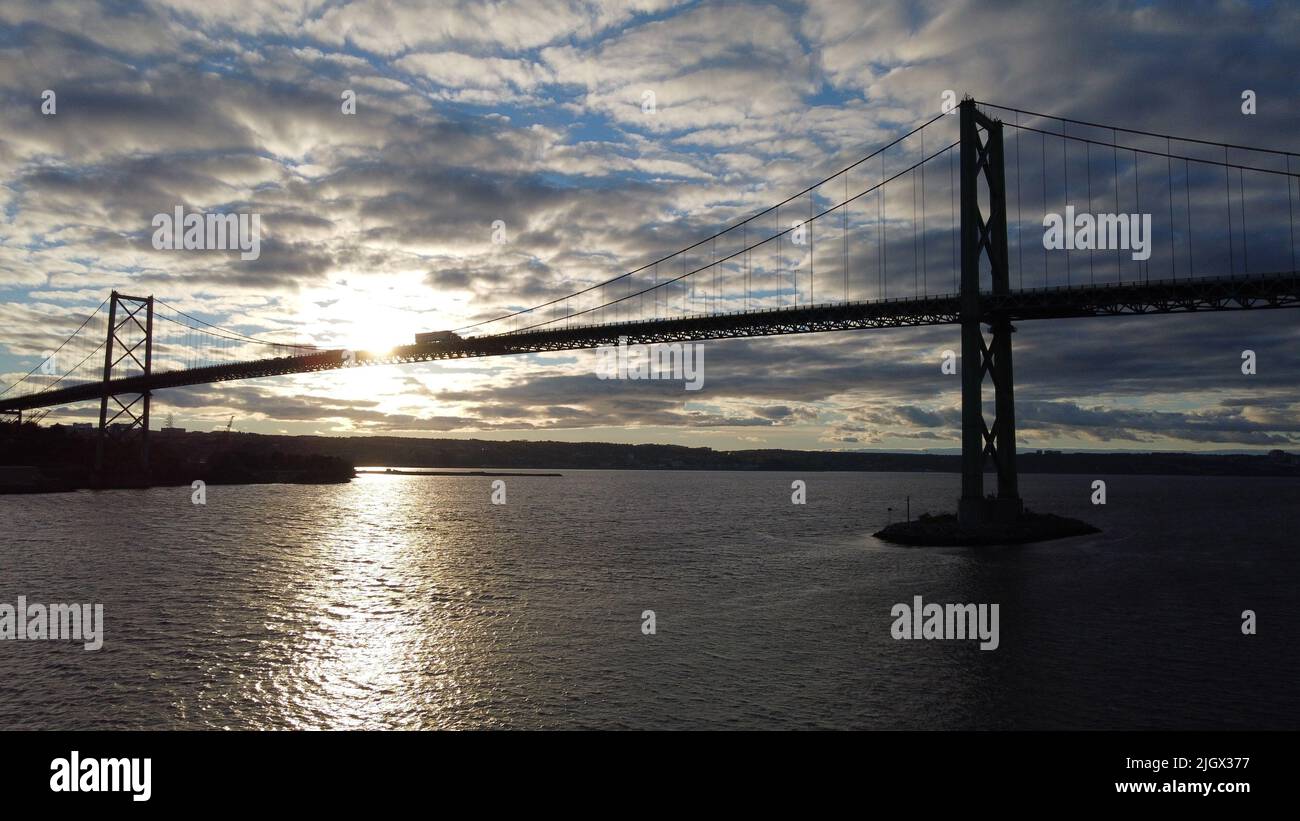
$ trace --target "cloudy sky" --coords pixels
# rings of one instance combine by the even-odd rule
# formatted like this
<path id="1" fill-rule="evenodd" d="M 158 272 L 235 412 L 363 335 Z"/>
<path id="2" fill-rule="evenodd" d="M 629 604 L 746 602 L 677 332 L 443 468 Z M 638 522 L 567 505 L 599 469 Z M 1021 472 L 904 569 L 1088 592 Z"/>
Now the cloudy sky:
<path id="1" fill-rule="evenodd" d="M 781 200 L 939 113 L 946 90 L 1020 108 L 1247 145 L 1300 150 L 1296 76 L 1300 7 L 1290 3 L 676 2 L 328 2 L 272 0 L 72 3 L 8 0 L 0 8 L 0 198 L 0 382 L 18 380 L 114 290 L 154 295 L 209 322 L 266 338 L 371 350 L 409 342 L 414 332 L 450 328 L 551 299 L 643 265 Z M 703 391 L 687 392 L 679 382 L 598 381 L 588 352 L 354 370 L 163 391 L 155 399 L 156 425 L 171 412 L 181 426 L 270 432 L 669 442 L 718 448 L 917 449 L 958 448 L 959 378 L 940 373 L 942 351 L 960 348 L 956 327 L 708 342 Z M 1286 448 L 1300 444 L 1300 324 L 1290 311 L 1021 324 L 1015 339 L 1019 436 L 1023 447 L 1170 449 Z M 153 217 L 182 205 L 189 211 L 261 214 L 261 257 L 243 261 L 237 252 L 172 252 L 152 247 Z M 875 252 L 845 251 L 843 264 L 865 283 Z M 91 406 L 71 406 L 50 419 L 89 419 Z M 1258 373 L 1241 374 L 1242 350 L 1256 351 Z M 1221 231 L 1198 225 L 1190 234 L 1213 245 Z M 1257 113 L 1242 113 L 1243 90 L 1255 92 Z M 55 91 L 55 113 L 42 112 L 43 91 Z M 355 114 L 343 113 L 343 91 L 355 93 Z"/>

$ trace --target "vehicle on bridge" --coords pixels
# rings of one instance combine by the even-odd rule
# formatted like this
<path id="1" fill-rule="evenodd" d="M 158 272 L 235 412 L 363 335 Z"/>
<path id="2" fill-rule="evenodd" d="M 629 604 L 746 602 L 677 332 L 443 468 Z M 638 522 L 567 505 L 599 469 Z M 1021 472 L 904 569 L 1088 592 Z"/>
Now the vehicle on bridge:
<path id="1" fill-rule="evenodd" d="M 435 344 L 444 345 L 463 341 L 459 335 L 451 331 L 439 331 L 431 332 L 419 333 L 415 335 L 415 341 L 416 345 Z"/>

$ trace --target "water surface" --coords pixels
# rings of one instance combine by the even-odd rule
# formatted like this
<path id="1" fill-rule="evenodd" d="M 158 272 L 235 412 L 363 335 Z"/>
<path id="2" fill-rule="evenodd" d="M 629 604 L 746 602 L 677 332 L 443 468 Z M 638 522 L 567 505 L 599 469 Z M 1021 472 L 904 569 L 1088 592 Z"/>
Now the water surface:
<path id="1" fill-rule="evenodd" d="M 1300 728 L 1296 540 L 1300 482 L 1283 479 L 1108 477 L 1108 505 L 1090 505 L 1092 476 L 1021 476 L 1029 506 L 1088 519 L 1105 530 L 1101 535 L 1005 549 L 917 549 L 886 545 L 869 536 L 911 501 L 912 513 L 952 509 L 960 477 L 950 474 L 567 471 L 562 478 L 507 477 L 507 504 L 491 505 L 491 478 L 366 475 L 346 485 L 208 487 L 206 507 L 191 505 L 189 488 L 0 497 L 0 601 L 103 602 L 107 637 L 99 653 L 71 643 L 0 641 L 0 728 Z M 1000 648 L 981 652 L 974 642 L 894 641 L 889 608 L 916 595 L 933 602 L 999 603 Z M 1258 612 L 1259 635 L 1242 636 L 1240 613 Z M 807 505 L 791 505 L 792 480 L 807 481 Z M 656 635 L 641 633 L 644 610 L 655 611 Z"/>

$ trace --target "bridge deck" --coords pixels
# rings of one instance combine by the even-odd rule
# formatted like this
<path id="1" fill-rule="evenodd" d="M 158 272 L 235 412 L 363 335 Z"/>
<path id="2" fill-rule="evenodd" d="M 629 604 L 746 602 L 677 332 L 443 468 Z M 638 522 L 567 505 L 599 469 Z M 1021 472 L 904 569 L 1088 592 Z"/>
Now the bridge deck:
<path id="1" fill-rule="evenodd" d="M 100 399 L 104 394 L 128 394 L 199 384 L 371 365 L 571 350 L 618 344 L 622 337 L 632 344 L 640 344 L 959 323 L 960 315 L 959 295 L 947 294 L 916 298 L 826 304 L 681 318 L 581 326 L 468 338 L 455 345 L 430 344 L 401 346 L 386 352 L 327 350 L 302 355 L 155 373 L 150 376 L 79 384 L 0 401 L 0 412 L 12 412 Z M 981 294 L 981 316 L 1008 316 L 1012 321 L 1293 307 L 1300 307 L 1300 273 L 1287 273 L 1013 290 L 1005 294 Z"/>

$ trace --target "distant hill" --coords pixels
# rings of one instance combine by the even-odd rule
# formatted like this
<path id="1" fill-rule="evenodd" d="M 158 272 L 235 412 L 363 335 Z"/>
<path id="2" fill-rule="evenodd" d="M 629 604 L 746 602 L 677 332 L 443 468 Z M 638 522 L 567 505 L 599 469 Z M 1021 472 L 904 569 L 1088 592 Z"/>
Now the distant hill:
<path id="1" fill-rule="evenodd" d="M 279 436 L 244 433 L 185 433 L 155 435 L 154 442 L 170 441 L 188 451 L 227 447 L 267 449 L 289 454 L 317 454 L 337 457 L 356 465 L 439 468 L 530 469 L 633 469 L 837 471 L 913 471 L 960 472 L 959 454 L 839 452 L 768 449 L 721 451 L 705 447 L 545 441 L 495 441 L 472 439 L 431 439 L 400 437 Z M 1066 453 L 1054 451 L 1021 451 L 1016 459 L 1022 473 L 1067 473 L 1262 476 L 1300 476 L 1300 456 L 1274 451 L 1268 455 L 1172 453 Z"/>
<path id="2" fill-rule="evenodd" d="M 206 465 L 209 472 L 221 465 L 232 466 L 232 478 L 242 470 L 275 471 L 301 469 L 326 470 L 330 480 L 337 480 L 347 465 L 424 468 L 572 470 L 577 469 L 628 469 L 647 470 L 960 472 L 960 456 L 955 453 L 840 452 L 763 449 L 728 451 L 674 445 L 392 437 L 283 436 L 233 432 L 190 432 L 170 429 L 150 432 L 155 479 L 164 474 L 192 475 L 194 463 Z M 1019 451 L 1017 464 L 1021 473 L 1271 476 L 1300 477 L 1300 456 L 1276 450 L 1266 454 L 1137 453 L 1034 451 Z M 85 470 L 93 461 L 95 431 L 58 425 L 46 427 L 4 425 L 0 427 L 0 465 Z M 109 465 L 125 467 L 134 460 L 134 444 L 110 440 Z"/>

